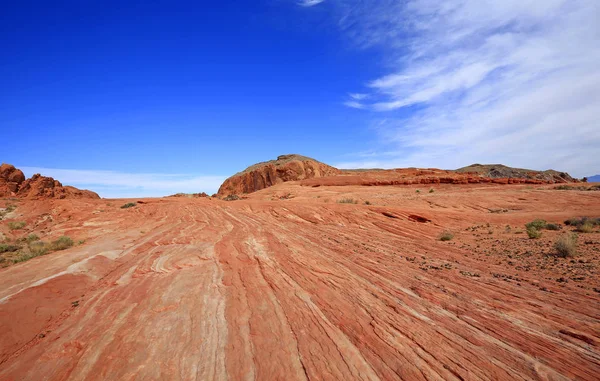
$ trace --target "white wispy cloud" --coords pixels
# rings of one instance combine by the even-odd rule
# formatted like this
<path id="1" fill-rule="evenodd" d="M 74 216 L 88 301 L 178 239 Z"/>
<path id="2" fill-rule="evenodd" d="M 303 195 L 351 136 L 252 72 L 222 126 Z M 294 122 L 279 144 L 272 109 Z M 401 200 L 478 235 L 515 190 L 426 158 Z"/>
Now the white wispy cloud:
<path id="1" fill-rule="evenodd" d="M 311 7 L 319 4 L 325 1 L 326 0 L 301 0 L 303 1 L 299 1 L 298 4 L 305 7 Z"/>
<path id="2" fill-rule="evenodd" d="M 199 176 L 183 174 L 137 173 L 130 173 L 114 171 L 94 170 L 82 170 L 28 167 L 19 167 L 27 177 L 37 173 L 57 179 L 64 185 L 69 185 L 84 189 L 94 190 L 102 197 L 108 198 L 125 197 L 156 197 L 179 193 L 194 193 L 205 192 L 210 194 L 215 193 L 226 177 L 222 176 Z"/>
<path id="3" fill-rule="evenodd" d="M 343 103 L 348 107 L 358 109 L 363 109 L 367 108 L 367 106 L 359 102 L 355 101 L 347 101 Z"/>
<path id="4" fill-rule="evenodd" d="M 396 150 L 396 157 L 384 156 L 367 164 L 379 167 L 410 166 L 454 168 L 476 162 L 498 162 L 537 169 L 557 168 L 581 176 L 600 171 L 600 127 L 597 122 L 600 117 L 600 3 L 595 0 L 446 0 L 413 0 L 406 2 L 387 0 L 358 1 L 340 0 L 338 9 L 340 29 L 359 47 L 384 49 L 386 60 L 380 65 L 391 68 L 388 74 L 367 83 L 357 94 L 366 95 L 359 99 L 349 95 L 347 107 L 372 111 L 374 121 L 386 118 L 376 130 L 379 137 L 375 150 Z M 356 161 L 338 165 L 365 166 L 358 156 Z"/>
<path id="5" fill-rule="evenodd" d="M 349 97 L 355 100 L 359 101 L 365 99 L 369 97 L 369 94 L 361 93 L 348 93 Z"/>

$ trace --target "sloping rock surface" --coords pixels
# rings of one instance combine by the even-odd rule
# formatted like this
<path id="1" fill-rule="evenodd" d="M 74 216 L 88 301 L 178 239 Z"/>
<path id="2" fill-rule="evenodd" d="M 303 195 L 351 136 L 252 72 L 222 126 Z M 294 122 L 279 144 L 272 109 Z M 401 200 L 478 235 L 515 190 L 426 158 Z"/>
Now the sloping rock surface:
<path id="1" fill-rule="evenodd" d="M 250 193 L 284 182 L 336 175 L 342 172 L 338 169 L 305 156 L 292 154 L 290 155 L 281 155 L 275 160 L 255 164 L 225 180 L 219 189 L 218 194 L 222 196 L 234 194 Z"/>

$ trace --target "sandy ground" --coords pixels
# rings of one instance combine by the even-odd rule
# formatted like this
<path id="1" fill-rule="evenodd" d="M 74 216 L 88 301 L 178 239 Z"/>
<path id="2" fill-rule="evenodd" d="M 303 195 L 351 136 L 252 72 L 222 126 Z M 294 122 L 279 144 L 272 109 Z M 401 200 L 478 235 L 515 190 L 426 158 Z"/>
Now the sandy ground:
<path id="1" fill-rule="evenodd" d="M 290 182 L 259 191 L 240 201 L 178 198 L 145 199 L 134 208 L 120 209 L 127 200 L 0 201 L 18 206 L 0 225 L 3 236 L 13 239 L 35 233 L 46 241 L 66 234 L 82 244 L 0 269 L 0 380 L 478 380 L 599 380 L 600 368 L 600 232 L 579 233 L 577 257 L 556 258 L 552 242 L 571 228 L 544 232 L 540 240 L 527 239 L 524 224 L 538 217 L 557 224 L 572 216 L 600 216 L 600 192 L 557 191 L 548 186 L 496 185 L 379 186 L 304 186 Z M 8 231 L 8 221 L 27 221 L 25 230 Z M 455 238 L 444 243 L 438 239 L 442 231 L 451 231 Z M 352 197 L 358 204 L 338 204 L 338 200 Z"/>

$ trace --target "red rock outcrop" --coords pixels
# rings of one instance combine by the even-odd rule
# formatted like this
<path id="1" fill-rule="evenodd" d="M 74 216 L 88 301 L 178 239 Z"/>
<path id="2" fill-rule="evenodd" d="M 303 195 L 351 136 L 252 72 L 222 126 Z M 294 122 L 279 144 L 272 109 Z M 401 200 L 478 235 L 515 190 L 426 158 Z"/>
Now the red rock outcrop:
<path id="1" fill-rule="evenodd" d="M 304 156 L 292 154 L 290 155 L 281 155 L 275 160 L 259 163 L 249 167 L 242 172 L 236 174 L 226 180 L 219 189 L 218 196 L 224 196 L 234 194 L 251 193 L 268 187 L 283 182 L 299 180 L 336 175 L 342 172 L 338 169 Z"/>
<path id="2" fill-rule="evenodd" d="M 72 198 L 100 198 L 97 193 L 87 190 L 83 190 L 70 186 L 63 186 L 59 181 L 49 177 L 42 176 L 39 174 L 34 174 L 31 178 L 24 181 L 20 186 L 16 197 L 29 199 L 36 198 L 55 198 L 59 199 Z"/>
<path id="3" fill-rule="evenodd" d="M 70 186 L 64 186 L 58 181 L 50 177 L 41 176 L 40 174 L 33 175 L 30 179 L 26 179 L 22 171 L 9 164 L 2 164 L 0 167 L 0 197 L 14 197 L 30 199 L 39 198 L 71 199 L 78 198 L 87 198 L 100 199 L 99 195 L 94 192 L 87 190 L 83 190 Z"/>
<path id="4" fill-rule="evenodd" d="M 218 194 L 222 196 L 233 194 L 250 193 L 284 182 L 301 180 L 301 185 L 317 187 L 322 185 L 337 186 L 357 185 L 372 186 L 432 184 L 478 184 L 482 183 L 503 184 L 543 184 L 579 182 L 567 173 L 552 170 L 538 171 L 508 167 L 503 165 L 486 165 L 476 164 L 455 170 L 442 170 L 433 168 L 421 169 L 417 168 L 350 170 L 340 170 L 306 157 L 298 155 L 280 155 L 277 160 L 256 164 L 229 178 L 221 185 Z"/>
<path id="5" fill-rule="evenodd" d="M 551 180 L 542 180 L 534 178 L 497 178 L 487 177 L 477 173 L 458 173 L 454 171 L 434 169 L 428 169 L 424 170 L 412 168 L 404 169 L 382 170 L 369 170 L 361 171 L 349 170 L 343 171 L 341 175 L 307 179 L 299 183 L 304 186 L 348 186 L 352 185 L 375 186 L 422 185 L 449 184 L 482 184 L 486 183 L 501 184 L 544 184 L 555 183 Z"/>
<path id="6" fill-rule="evenodd" d="M 25 179 L 23 172 L 16 168 L 12 165 L 3 163 L 0 167 L 0 197 L 7 197 L 14 196 L 18 190 L 20 185 Z"/>

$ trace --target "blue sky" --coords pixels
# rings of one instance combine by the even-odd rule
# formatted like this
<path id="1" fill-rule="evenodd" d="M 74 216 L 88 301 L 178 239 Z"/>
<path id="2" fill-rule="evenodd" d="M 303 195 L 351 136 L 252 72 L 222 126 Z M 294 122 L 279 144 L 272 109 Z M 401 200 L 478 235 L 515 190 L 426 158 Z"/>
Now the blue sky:
<path id="1" fill-rule="evenodd" d="M 401 167 L 406 166 L 454 168 L 477 162 L 496 162 L 537 169 L 557 168 L 581 177 L 600 172 L 600 125 L 600 93 L 598 4 L 593 0 L 503 1 L 450 0 L 445 2 L 429 0 L 400 1 L 286 0 L 198 2 L 186 1 L 123 2 L 90 0 L 59 2 L 13 2 L 4 6 L 0 37 L 3 52 L 0 69 L 0 129 L 4 142 L 0 161 L 14 164 L 30 175 L 34 172 L 54 176 L 64 183 L 96 190 L 103 196 L 145 196 L 197 191 L 214 192 L 223 179 L 253 163 L 288 153 L 300 153 L 340 167 Z"/>

